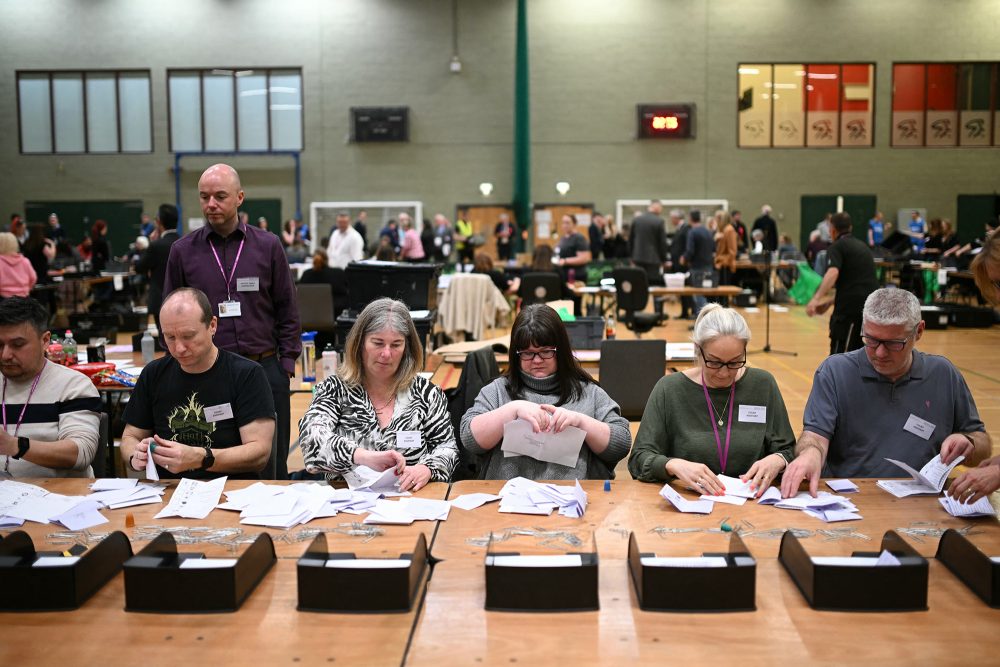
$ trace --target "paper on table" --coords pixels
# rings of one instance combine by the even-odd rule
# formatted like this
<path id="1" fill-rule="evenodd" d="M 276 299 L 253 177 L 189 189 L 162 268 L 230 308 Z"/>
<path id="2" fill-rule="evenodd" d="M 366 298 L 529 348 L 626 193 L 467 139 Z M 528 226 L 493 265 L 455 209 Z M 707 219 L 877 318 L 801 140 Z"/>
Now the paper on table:
<path id="1" fill-rule="evenodd" d="M 0 516 L 0 528 L 15 527 L 19 527 L 23 525 L 25 520 L 20 518 L 5 516 Z"/>
<path id="2" fill-rule="evenodd" d="M 711 568 L 727 567 L 727 562 L 725 557 L 641 557 L 641 564 L 645 566 L 668 567 L 690 568 L 713 567 Z"/>
<path id="3" fill-rule="evenodd" d="M 385 524 L 408 525 L 414 522 L 414 518 L 405 509 L 400 502 L 381 499 L 376 501 L 368 516 L 364 519 L 363 523 L 368 524 Z"/>
<path id="4" fill-rule="evenodd" d="M 780 489 L 774 486 L 770 486 L 761 496 L 758 500 L 758 504 L 765 505 L 772 505 L 782 501 Z"/>
<path id="5" fill-rule="evenodd" d="M 997 513 L 987 497 L 980 498 L 977 502 L 971 504 L 960 502 L 950 496 L 946 495 L 939 498 L 939 502 L 951 516 L 970 518 L 979 517 L 995 517 Z"/>
<path id="6" fill-rule="evenodd" d="M 341 569 L 386 569 L 409 568 L 413 561 L 406 559 L 378 559 L 372 558 L 350 559 L 336 558 L 338 559 L 330 559 L 326 561 L 325 567 Z"/>
<path id="7" fill-rule="evenodd" d="M 70 530 L 83 530 L 90 527 L 103 524 L 108 523 L 108 519 L 99 512 L 99 503 L 92 500 L 86 500 L 79 503 L 69 510 L 60 515 L 52 517 L 52 521 L 58 522 Z"/>
<path id="8" fill-rule="evenodd" d="M 43 556 L 37 558 L 33 564 L 32 562 L 32 567 L 64 567 L 71 566 L 78 562 L 81 557 L 75 556 L 66 557 L 64 556 Z"/>
<path id="9" fill-rule="evenodd" d="M 660 491 L 660 495 L 673 505 L 677 510 L 687 513 L 693 513 L 710 514 L 714 506 L 714 503 L 702 500 L 691 501 L 684 498 L 667 483 L 663 487 Z"/>
<path id="10" fill-rule="evenodd" d="M 134 478 L 104 478 L 95 480 L 90 486 L 91 491 L 96 492 L 113 490 L 128 489 L 133 488 L 138 483 L 138 479 Z"/>
<path id="11" fill-rule="evenodd" d="M 398 478 L 394 468 L 389 468 L 384 471 L 380 472 L 365 466 L 357 466 L 353 469 L 343 474 L 350 490 L 355 491 L 367 490 L 386 495 L 399 495 Z"/>
<path id="12" fill-rule="evenodd" d="M 699 500 L 710 501 L 708 502 L 729 504 L 737 506 L 742 506 L 747 500 L 748 498 L 729 495 L 717 496 L 701 495 Z"/>
<path id="13" fill-rule="evenodd" d="M 479 507 L 487 503 L 500 500 L 501 496 L 485 493 L 473 493 L 461 495 L 449 501 L 452 506 L 464 510 L 471 510 Z"/>
<path id="14" fill-rule="evenodd" d="M 195 519 L 204 519 L 209 515 L 218 502 L 227 480 L 225 476 L 209 481 L 200 481 L 187 478 L 181 479 L 170 500 L 166 507 L 153 517 L 157 519 L 176 517 Z"/>
<path id="15" fill-rule="evenodd" d="M 227 568 L 235 566 L 238 560 L 234 558 L 188 558 L 181 561 L 179 567 L 181 569 L 216 569 Z"/>
<path id="16" fill-rule="evenodd" d="M 410 497 L 401 499 L 398 503 L 403 506 L 404 510 L 415 520 L 447 520 L 452 505 L 448 501 L 427 499 Z"/>
<path id="17" fill-rule="evenodd" d="M 907 495 L 940 493 L 952 469 L 964 460 L 965 456 L 959 456 L 949 464 L 941 463 L 940 454 L 933 458 L 918 471 L 903 462 L 889 458 L 885 459 L 906 471 L 913 479 L 901 482 L 890 480 L 881 480 L 876 484 L 899 498 Z"/>
<path id="18" fill-rule="evenodd" d="M 566 554 L 562 555 L 518 555 L 494 556 L 487 558 L 486 564 L 503 567 L 563 567 L 582 566 L 582 557 L 577 554 Z"/>
<path id="19" fill-rule="evenodd" d="M 554 463 L 573 468 L 578 462 L 580 451 L 587 433 L 579 428 L 570 426 L 559 432 L 544 432 L 534 433 L 532 425 L 524 419 L 517 419 L 504 424 L 504 435 L 501 448 L 505 455 L 515 454 L 528 456 L 537 460 Z"/>
<path id="20" fill-rule="evenodd" d="M 842 493 L 847 492 L 858 492 L 859 488 L 849 479 L 836 479 L 834 480 L 827 480 L 826 484 L 834 491 Z"/>

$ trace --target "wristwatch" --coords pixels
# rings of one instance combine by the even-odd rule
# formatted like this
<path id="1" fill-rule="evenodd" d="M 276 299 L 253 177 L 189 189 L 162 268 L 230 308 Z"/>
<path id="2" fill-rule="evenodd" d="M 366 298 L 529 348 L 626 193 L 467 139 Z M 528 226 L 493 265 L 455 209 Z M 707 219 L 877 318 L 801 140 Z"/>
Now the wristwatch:
<path id="1" fill-rule="evenodd" d="M 211 447 L 205 447 L 205 456 L 199 470 L 207 470 L 213 466 L 215 462 L 215 457 Z"/>
<path id="2" fill-rule="evenodd" d="M 26 454 L 30 447 L 30 442 L 28 437 L 21 436 L 17 438 L 18 444 L 18 453 L 10 458 L 16 459 L 20 459 Z"/>

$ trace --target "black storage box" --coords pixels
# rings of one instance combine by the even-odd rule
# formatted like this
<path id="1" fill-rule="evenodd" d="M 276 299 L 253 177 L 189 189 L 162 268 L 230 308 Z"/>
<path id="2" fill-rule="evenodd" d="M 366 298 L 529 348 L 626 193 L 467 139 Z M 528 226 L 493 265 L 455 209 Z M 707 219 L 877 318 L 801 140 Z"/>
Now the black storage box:
<path id="1" fill-rule="evenodd" d="M 576 317 L 575 321 L 568 321 L 564 322 L 570 340 L 571 346 L 574 350 L 591 350 L 600 348 L 604 330 L 604 320 L 600 317 Z"/>
<path id="2" fill-rule="evenodd" d="M 425 264 L 385 262 L 351 262 L 345 270 L 348 290 L 348 308 L 345 313 L 356 316 L 372 301 L 384 296 L 403 301 L 411 311 L 418 310 L 435 310 L 437 306 L 438 290 L 438 280 L 443 265 L 430 263 Z"/>

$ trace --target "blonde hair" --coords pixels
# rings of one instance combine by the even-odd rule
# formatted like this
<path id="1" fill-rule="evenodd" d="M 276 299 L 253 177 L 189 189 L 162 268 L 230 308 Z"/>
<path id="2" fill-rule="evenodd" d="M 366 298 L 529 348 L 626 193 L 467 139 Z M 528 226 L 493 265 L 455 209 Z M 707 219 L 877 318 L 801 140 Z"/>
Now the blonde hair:
<path id="1" fill-rule="evenodd" d="M 975 282 L 984 298 L 993 305 L 1000 305 L 1000 291 L 989 277 L 988 269 L 990 265 L 994 267 L 1000 267 L 1000 233 L 995 231 L 984 243 L 980 252 L 972 262 L 970 268 L 974 275 Z"/>
<path id="2" fill-rule="evenodd" d="M 20 252 L 20 247 L 16 236 L 9 232 L 0 233 L 0 255 L 13 255 Z"/>
<path id="3" fill-rule="evenodd" d="M 725 308 L 717 303 L 707 304 L 702 308 L 695 323 L 692 335 L 692 340 L 700 349 L 706 344 L 722 337 L 734 337 L 747 344 L 751 338 L 750 329 L 742 315 L 732 308 Z"/>
<path id="4" fill-rule="evenodd" d="M 718 227 L 718 231 L 724 231 L 728 227 L 732 225 L 731 215 L 726 210 L 720 210 L 715 214 L 715 218 L 717 221 Z"/>
<path id="5" fill-rule="evenodd" d="M 363 310 L 348 334 L 344 350 L 344 361 L 338 369 L 338 374 L 345 384 L 354 387 L 363 385 L 365 378 L 363 354 L 366 340 L 372 334 L 388 329 L 403 336 L 405 343 L 405 349 L 396 373 L 393 393 L 408 389 L 419 371 L 423 369 L 423 348 L 407 307 L 403 302 L 387 298 L 382 298 L 371 302 Z"/>

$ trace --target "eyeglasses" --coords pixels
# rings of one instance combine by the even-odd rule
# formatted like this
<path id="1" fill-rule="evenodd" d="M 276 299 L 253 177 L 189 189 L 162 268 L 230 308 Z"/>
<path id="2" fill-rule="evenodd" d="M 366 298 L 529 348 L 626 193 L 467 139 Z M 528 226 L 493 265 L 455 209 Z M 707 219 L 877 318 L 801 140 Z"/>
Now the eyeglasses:
<path id="1" fill-rule="evenodd" d="M 521 361 L 527 362 L 532 360 L 536 357 L 543 360 L 549 360 L 554 358 L 557 348 L 546 348 L 536 351 L 518 351 L 517 354 Z"/>
<path id="2" fill-rule="evenodd" d="M 725 367 L 731 370 L 737 370 L 744 367 L 747 363 L 746 356 L 741 360 L 725 362 L 714 360 L 710 360 L 706 358 L 703 350 L 699 347 L 699 352 L 707 368 L 716 370 Z"/>
<path id="3" fill-rule="evenodd" d="M 901 340 L 884 340 L 872 337 L 866 334 L 862 333 L 861 338 L 862 343 L 869 349 L 876 350 L 881 345 L 885 347 L 887 351 L 898 352 L 903 350 L 908 342 L 912 334 Z"/>

